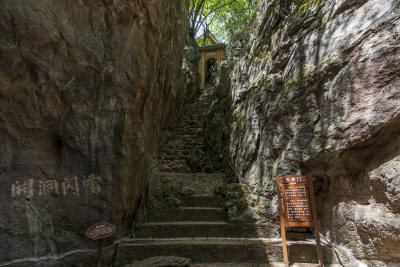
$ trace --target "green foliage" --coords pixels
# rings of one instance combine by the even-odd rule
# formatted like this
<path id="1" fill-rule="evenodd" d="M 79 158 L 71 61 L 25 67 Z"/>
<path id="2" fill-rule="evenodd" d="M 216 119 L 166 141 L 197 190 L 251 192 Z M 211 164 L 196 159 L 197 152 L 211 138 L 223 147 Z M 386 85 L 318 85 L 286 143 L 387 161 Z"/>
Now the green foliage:
<path id="1" fill-rule="evenodd" d="M 213 40 L 211 38 L 207 37 L 204 41 L 204 38 L 199 38 L 196 40 L 198 45 L 201 46 L 205 46 L 214 44 Z"/>
<path id="2" fill-rule="evenodd" d="M 249 24 L 253 15 L 254 10 L 257 4 L 257 0 L 190 0 L 190 13 L 189 17 L 190 21 L 190 32 L 194 38 L 201 28 L 205 32 L 210 29 L 219 41 L 228 42 L 232 39 L 233 35 L 245 29 Z"/>
<path id="3" fill-rule="evenodd" d="M 252 20 L 253 14 L 257 1 L 239 0 L 241 1 L 236 1 L 230 5 L 226 6 L 223 11 L 216 13 L 213 21 L 210 26 L 210 31 L 215 35 L 217 39 L 226 42 L 230 42 L 230 41 L 236 33 L 240 32 L 246 29 Z"/>

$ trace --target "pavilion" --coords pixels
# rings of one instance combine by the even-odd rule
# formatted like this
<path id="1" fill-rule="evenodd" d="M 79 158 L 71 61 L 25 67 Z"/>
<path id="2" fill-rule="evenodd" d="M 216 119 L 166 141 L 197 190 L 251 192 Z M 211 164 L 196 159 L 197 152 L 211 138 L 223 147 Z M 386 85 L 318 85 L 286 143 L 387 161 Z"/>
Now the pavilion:
<path id="1" fill-rule="evenodd" d="M 204 46 L 200 46 L 199 49 L 201 53 L 201 59 L 199 62 L 199 70 L 201 78 L 201 82 L 200 84 L 201 88 L 204 88 L 206 83 L 210 81 L 213 74 L 213 68 L 216 64 L 217 69 L 218 67 L 219 69 L 222 59 L 225 48 L 225 43 L 220 43 L 210 31 L 205 31 L 207 32 L 206 36 L 202 35 L 197 38 L 198 43 L 203 39 Z"/>

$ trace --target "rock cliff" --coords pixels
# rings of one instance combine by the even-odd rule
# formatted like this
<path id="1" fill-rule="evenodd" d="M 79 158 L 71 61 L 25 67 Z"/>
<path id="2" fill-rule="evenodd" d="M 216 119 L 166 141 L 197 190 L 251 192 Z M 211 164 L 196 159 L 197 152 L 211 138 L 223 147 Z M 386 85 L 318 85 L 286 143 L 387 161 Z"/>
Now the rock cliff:
<path id="1" fill-rule="evenodd" d="M 184 57 L 183 64 L 182 69 L 183 67 L 184 76 L 186 87 L 184 94 L 186 101 L 194 100 L 201 94 L 200 89 L 200 83 L 199 62 L 201 58 L 201 54 L 200 53 L 199 48 L 195 39 L 188 34 L 186 45 L 184 49 Z"/>
<path id="2" fill-rule="evenodd" d="M 257 9 L 255 17 L 247 33 L 238 36 L 227 50 L 227 56 L 222 64 L 217 91 L 220 100 L 214 104 L 214 109 L 232 114 L 232 124 L 225 123 L 223 130 L 229 138 L 229 153 L 240 182 L 248 187 L 257 203 L 253 208 L 268 219 L 277 215 L 274 177 L 290 174 L 308 174 L 317 178 L 316 185 L 317 205 L 323 233 L 331 240 L 352 250 L 356 258 L 366 262 L 371 266 L 383 266 L 400 263 L 400 206 L 399 202 L 400 178 L 400 74 L 400 3 L 394 0 L 371 0 L 367 1 L 339 0 L 298 0 L 274 1 L 261 0 Z M 210 114 L 211 122 L 221 115 Z"/>
<path id="3" fill-rule="evenodd" d="M 89 255 L 96 255 L 96 243 L 85 238 L 85 230 L 94 223 L 106 221 L 116 225 L 117 233 L 106 245 L 127 232 L 149 180 L 153 174 L 161 131 L 175 113 L 182 100 L 182 60 L 188 28 L 187 23 L 188 1 L 141 0 L 137 1 L 117 0 L 97 1 L 93 0 L 73 1 L 6 1 L 0 1 L 0 234 L 0 264 L 12 263 L 18 266 L 31 266 L 39 262 L 64 262 L 73 256 L 73 263 L 84 262 L 87 266 L 93 264 Z"/>

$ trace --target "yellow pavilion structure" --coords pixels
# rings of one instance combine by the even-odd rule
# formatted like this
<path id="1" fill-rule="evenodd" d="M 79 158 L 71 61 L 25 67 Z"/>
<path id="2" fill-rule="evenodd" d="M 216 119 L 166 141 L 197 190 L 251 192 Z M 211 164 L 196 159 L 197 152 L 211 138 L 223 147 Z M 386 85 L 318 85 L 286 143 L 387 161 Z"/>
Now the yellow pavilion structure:
<path id="1" fill-rule="evenodd" d="M 220 66 L 225 49 L 225 43 L 220 43 L 210 31 L 206 31 L 206 36 L 202 35 L 195 39 L 198 43 L 204 40 L 205 45 L 200 46 L 199 49 L 201 53 L 201 59 L 199 62 L 199 71 L 201 79 L 201 83 L 200 84 L 201 88 L 204 88 L 206 83 L 210 81 L 214 70 L 215 72 L 217 67 L 218 69 Z"/>

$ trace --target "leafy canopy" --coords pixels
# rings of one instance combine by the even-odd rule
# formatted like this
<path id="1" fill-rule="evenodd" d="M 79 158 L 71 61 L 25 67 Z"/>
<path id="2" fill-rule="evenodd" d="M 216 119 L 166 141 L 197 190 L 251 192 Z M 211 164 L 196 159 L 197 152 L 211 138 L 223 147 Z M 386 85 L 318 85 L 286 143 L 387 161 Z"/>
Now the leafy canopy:
<path id="1" fill-rule="evenodd" d="M 228 42 L 232 39 L 233 35 L 245 29 L 249 24 L 252 18 L 253 13 L 257 3 L 257 0 L 190 0 L 190 11 L 189 15 L 190 25 L 190 33 L 194 38 L 200 31 L 205 32 L 209 30 L 214 34 L 219 41 Z"/>

